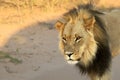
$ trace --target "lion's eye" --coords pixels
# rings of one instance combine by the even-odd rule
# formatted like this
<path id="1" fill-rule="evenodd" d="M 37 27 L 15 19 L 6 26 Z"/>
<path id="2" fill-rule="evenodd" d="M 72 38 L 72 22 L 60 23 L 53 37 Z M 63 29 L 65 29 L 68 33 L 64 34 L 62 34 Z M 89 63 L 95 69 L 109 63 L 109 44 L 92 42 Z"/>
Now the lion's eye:
<path id="1" fill-rule="evenodd" d="M 75 38 L 75 42 L 79 42 L 80 41 L 82 37 L 79 36 Z"/>
<path id="2" fill-rule="evenodd" d="M 62 37 L 63 42 L 66 43 L 66 38 L 64 37 Z"/>

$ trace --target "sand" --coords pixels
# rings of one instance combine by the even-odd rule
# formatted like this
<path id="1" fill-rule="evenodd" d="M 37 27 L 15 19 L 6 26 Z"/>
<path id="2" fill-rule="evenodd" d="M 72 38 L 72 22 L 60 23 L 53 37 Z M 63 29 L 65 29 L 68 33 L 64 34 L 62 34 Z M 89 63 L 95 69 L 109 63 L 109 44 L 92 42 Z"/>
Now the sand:
<path id="1" fill-rule="evenodd" d="M 0 80 L 87 80 L 87 77 L 84 75 L 80 75 L 80 73 L 78 69 L 73 65 L 70 65 L 65 62 L 62 55 L 60 53 L 58 49 L 58 42 L 57 31 L 54 29 L 53 28 L 51 29 L 45 26 L 47 25 L 45 23 L 44 26 L 40 24 L 38 26 L 38 24 L 37 25 L 33 25 L 33 26 L 22 30 L 12 36 L 6 44 L 0 49 L 3 51 L 9 52 L 10 54 L 19 59 L 22 60 L 22 63 L 16 65 L 16 64 L 11 63 L 6 60 L 1 61 L 0 64 Z M 112 74 L 112 80 L 119 80 L 120 78 L 120 72 L 119 67 L 120 67 L 119 63 L 120 59 L 120 56 L 118 56 L 113 59 Z M 17 52 L 16 50 L 17 48 Z"/>

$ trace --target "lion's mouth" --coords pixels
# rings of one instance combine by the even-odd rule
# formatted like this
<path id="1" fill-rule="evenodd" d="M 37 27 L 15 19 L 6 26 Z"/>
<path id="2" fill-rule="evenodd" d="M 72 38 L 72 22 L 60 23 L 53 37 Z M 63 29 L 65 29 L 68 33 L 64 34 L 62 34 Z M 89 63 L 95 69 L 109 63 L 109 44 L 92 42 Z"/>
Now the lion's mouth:
<path id="1" fill-rule="evenodd" d="M 72 61 L 80 61 L 81 58 L 79 58 L 75 60 L 74 60 L 70 58 L 70 59 L 67 60 Z"/>
<path id="2" fill-rule="evenodd" d="M 75 60 L 71 59 L 69 59 L 66 61 L 70 64 L 75 64 L 79 63 L 80 59 Z"/>
<path id="3" fill-rule="evenodd" d="M 80 62 L 81 61 L 81 57 L 76 58 L 71 55 L 70 56 L 66 55 L 65 57 L 68 63 L 71 64 L 76 64 Z M 84 54 L 83 52 L 82 56 Z"/>
<path id="4" fill-rule="evenodd" d="M 79 61 L 68 60 L 66 61 L 70 64 L 77 64 Z"/>

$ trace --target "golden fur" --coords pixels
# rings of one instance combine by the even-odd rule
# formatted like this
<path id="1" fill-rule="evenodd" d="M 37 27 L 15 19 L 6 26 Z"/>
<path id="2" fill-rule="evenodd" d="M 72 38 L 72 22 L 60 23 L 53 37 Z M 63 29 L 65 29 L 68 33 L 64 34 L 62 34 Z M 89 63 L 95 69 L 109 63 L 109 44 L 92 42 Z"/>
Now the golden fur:
<path id="1" fill-rule="evenodd" d="M 79 14 L 79 17 L 77 17 L 74 15 L 70 16 L 68 13 L 65 17 L 64 15 L 64 19 L 68 22 L 66 23 L 58 22 L 56 23 L 56 27 L 60 32 L 60 43 L 59 43 L 61 51 L 64 53 L 65 59 L 69 59 L 66 57 L 68 57 L 64 52 L 64 51 L 68 51 L 65 49 L 68 49 L 63 47 L 66 46 L 68 46 L 69 49 L 69 45 L 72 45 L 70 46 L 75 48 L 74 49 L 79 49 L 75 51 L 76 50 L 74 50 L 74 54 L 71 56 L 73 60 L 74 61 L 75 61 L 80 58 L 81 59 L 81 63 L 82 63 L 87 66 L 92 60 L 95 56 L 95 51 L 96 53 L 97 44 L 96 46 L 97 42 L 94 39 L 93 31 L 93 27 L 96 25 L 94 25 L 95 21 L 94 17 L 85 10 L 81 10 Z M 77 42 L 75 42 L 75 39 L 78 37 L 82 37 L 81 39 L 81 43 Z M 66 43 L 68 43 L 68 45 L 64 44 L 63 37 L 66 39 Z M 83 45 L 81 46 L 74 46 L 74 44 L 79 45 Z M 80 19 L 81 19 L 81 21 L 77 20 Z M 68 50 L 69 51 L 67 52 L 71 51 L 72 50 Z M 82 20 L 83 18 L 84 20 L 84 21 Z M 83 34 L 85 35 L 82 35 Z"/>
<path id="2" fill-rule="evenodd" d="M 109 44 L 108 35 L 106 31 L 103 26 L 104 26 L 104 24 L 100 22 L 99 18 L 97 18 L 97 16 L 93 14 L 92 13 L 89 9 L 83 8 L 79 8 L 81 9 L 74 9 L 67 13 L 63 16 L 62 21 L 59 21 L 55 24 L 56 28 L 59 32 L 59 36 L 60 40 L 59 45 L 60 49 L 62 52 L 67 62 L 71 64 L 75 64 L 80 68 L 83 73 L 88 73 L 89 77 L 90 75 L 91 80 L 110 80 L 110 71 L 109 71 L 111 63 L 111 55 L 109 47 Z"/>

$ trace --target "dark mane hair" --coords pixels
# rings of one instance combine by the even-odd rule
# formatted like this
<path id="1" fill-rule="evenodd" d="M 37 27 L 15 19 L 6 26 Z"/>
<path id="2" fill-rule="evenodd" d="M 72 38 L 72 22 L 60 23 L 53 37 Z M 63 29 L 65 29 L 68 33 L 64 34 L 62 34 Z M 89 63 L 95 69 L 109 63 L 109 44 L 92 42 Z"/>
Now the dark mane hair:
<path id="1" fill-rule="evenodd" d="M 78 13 L 80 9 L 84 9 L 88 11 L 97 18 L 98 21 L 99 19 L 98 23 L 100 21 L 99 18 L 98 19 L 96 15 L 103 15 L 105 14 L 96 10 L 93 10 L 93 6 L 91 4 L 87 4 L 85 5 L 78 5 L 77 7 L 70 10 L 62 16 L 69 16 L 74 17 L 72 16 L 77 17 L 78 15 Z"/>
<path id="2" fill-rule="evenodd" d="M 95 59 L 93 59 L 93 62 L 88 65 L 90 66 L 87 66 L 87 67 L 78 63 L 78 64 L 75 65 L 80 69 L 80 71 L 83 73 L 93 73 L 98 75 L 101 76 L 105 74 L 105 72 L 110 70 L 111 60 L 111 54 L 109 46 L 109 39 L 106 31 L 104 22 L 102 20 L 98 15 L 102 15 L 104 14 L 100 12 L 92 9 L 92 6 L 88 4 L 89 5 L 82 5 L 78 6 L 77 10 L 76 8 L 75 8 L 71 10 L 65 14 L 63 15 L 66 16 L 71 16 L 72 18 L 80 16 L 79 15 L 78 13 L 80 9 L 84 9 L 88 11 L 90 14 L 94 16 L 96 21 L 94 27 L 95 25 L 93 33 L 94 35 L 94 39 L 96 40 L 97 44 L 97 50 Z"/>

